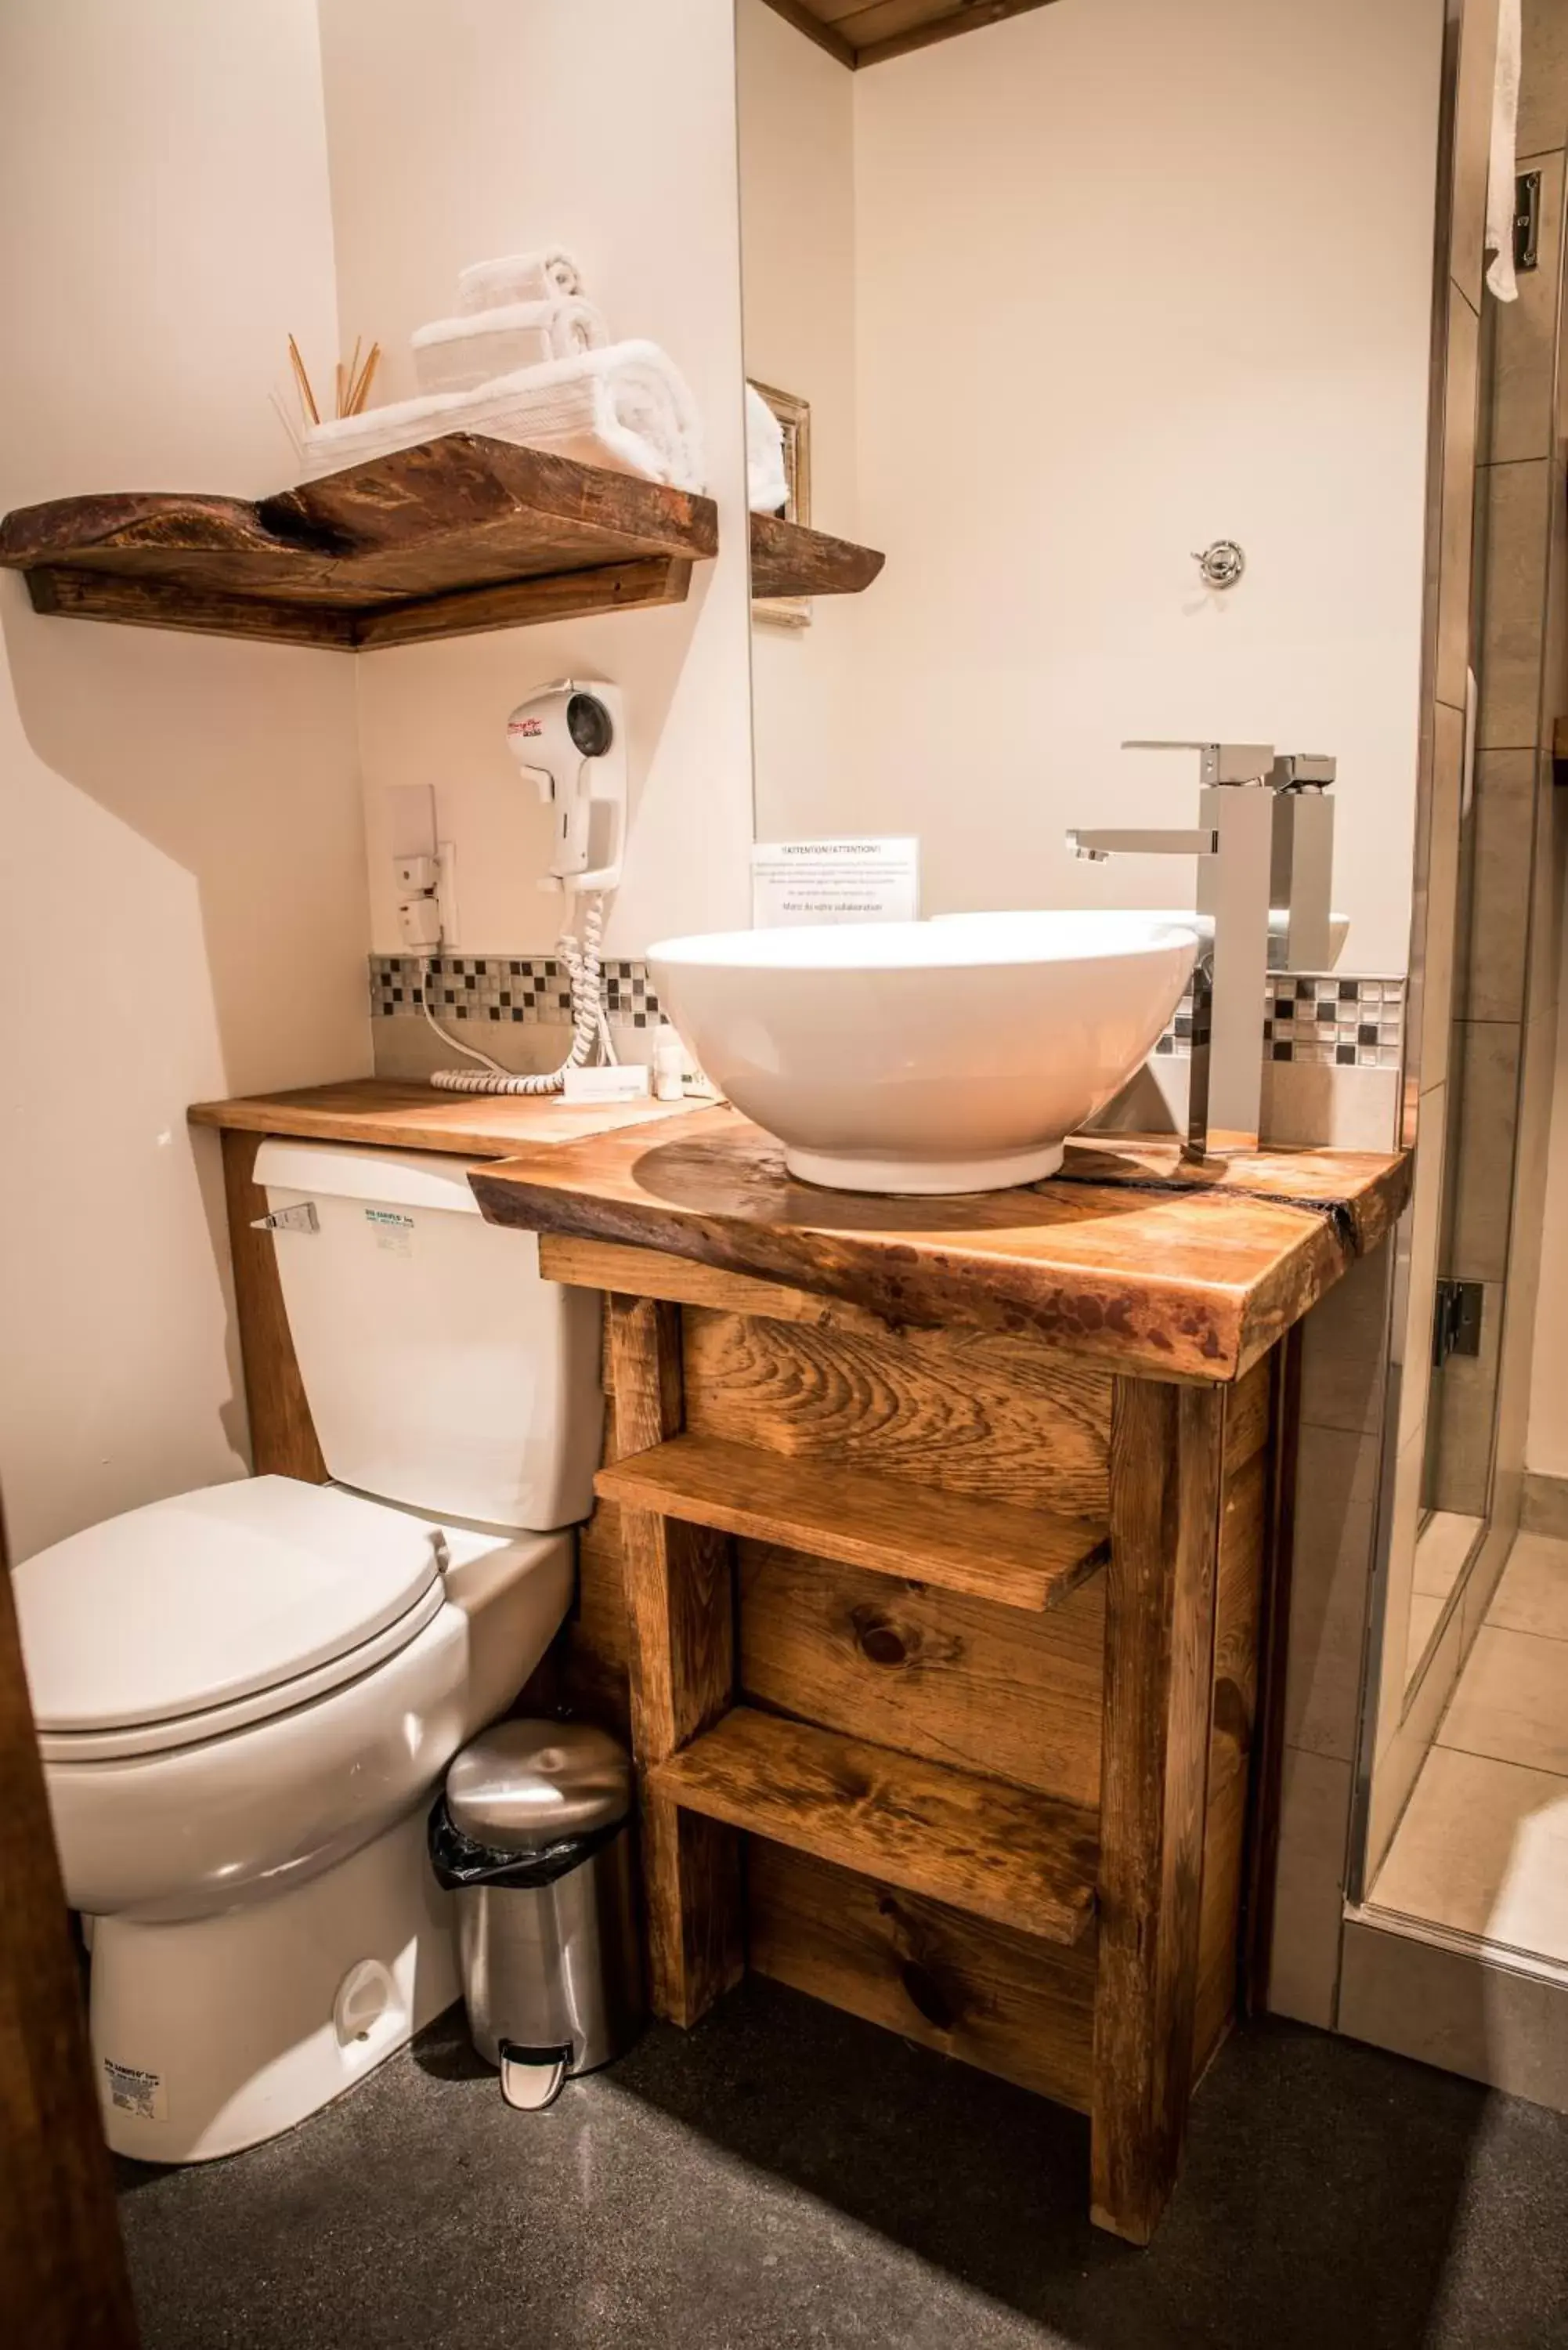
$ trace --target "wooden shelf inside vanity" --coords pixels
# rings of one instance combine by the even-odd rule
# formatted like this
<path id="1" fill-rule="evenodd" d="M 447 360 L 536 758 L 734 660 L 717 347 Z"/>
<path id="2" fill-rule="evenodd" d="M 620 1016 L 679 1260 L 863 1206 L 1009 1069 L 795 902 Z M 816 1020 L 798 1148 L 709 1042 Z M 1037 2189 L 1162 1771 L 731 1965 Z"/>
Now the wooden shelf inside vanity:
<path id="1" fill-rule="evenodd" d="M 684 1435 L 600 1470 L 595 1486 L 601 1497 L 737 1536 L 766 1541 L 876 1573 L 961 1592 L 1022 1609 L 1043 1610 L 1063 1600 L 1106 1555 L 1109 1536 L 1105 1525 L 1023 1509 L 987 1499 L 913 1489 L 906 1482 L 695 1436 Z"/>
<path id="2" fill-rule="evenodd" d="M 711 499 L 480 435 L 454 432 L 257 501 L 172 493 L 118 493 L 67 498 L 11 512 L 0 523 L 0 564 L 25 572 L 35 610 L 53 615 L 353 651 L 685 600 L 694 563 L 717 554 L 717 510 Z"/>
<path id="3" fill-rule="evenodd" d="M 741 1705 L 650 1773 L 652 1789 L 679 1806 L 1007 1927 L 1069 1946 L 1081 1940 L 1093 1918 L 1097 1856 L 1096 1814 L 1037 1793 L 842 1736 L 812 1725 Z"/>

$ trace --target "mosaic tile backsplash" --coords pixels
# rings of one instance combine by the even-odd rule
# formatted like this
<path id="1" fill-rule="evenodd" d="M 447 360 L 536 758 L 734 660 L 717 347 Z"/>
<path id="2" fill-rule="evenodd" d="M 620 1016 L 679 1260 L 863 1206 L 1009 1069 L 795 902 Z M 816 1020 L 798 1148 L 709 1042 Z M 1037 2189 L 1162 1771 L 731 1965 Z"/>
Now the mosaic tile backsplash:
<path id="1" fill-rule="evenodd" d="M 1270 979 L 1263 1007 L 1262 1035 L 1264 1055 L 1276 1062 L 1391 1070 L 1401 1066 L 1407 981 L 1403 979 L 1281 974 Z M 1192 999 L 1189 990 L 1155 1049 L 1159 1056 L 1189 1057 L 1191 1050 Z"/>
<path id="2" fill-rule="evenodd" d="M 570 1024 L 570 983 L 566 968 L 557 956 L 443 955 L 431 958 L 428 970 L 431 1008 L 441 1021 Z M 371 955 L 369 968 L 371 1007 L 375 1017 L 423 1016 L 424 1002 L 420 957 Z M 602 967 L 610 1017 L 641 1028 L 658 1026 L 661 1011 L 643 962 L 607 958 Z"/>
<path id="3" fill-rule="evenodd" d="M 1275 976 L 1270 980 L 1262 1010 L 1262 1040 L 1265 1055 L 1278 1062 L 1390 1070 L 1402 1063 L 1406 983 L 1403 979 L 1335 976 Z M 430 963 L 431 1008 L 441 1021 L 565 1024 L 570 1021 L 570 992 L 566 968 L 556 956 L 442 955 Z M 370 959 L 370 1002 L 376 1017 L 422 1016 L 423 1000 L 419 958 L 374 954 Z M 639 1028 L 656 1028 L 662 1012 L 643 962 L 608 958 L 603 966 L 610 1017 Z M 1182 1058 L 1191 1055 L 1192 999 L 1189 991 L 1154 1050 L 1158 1055 Z"/>

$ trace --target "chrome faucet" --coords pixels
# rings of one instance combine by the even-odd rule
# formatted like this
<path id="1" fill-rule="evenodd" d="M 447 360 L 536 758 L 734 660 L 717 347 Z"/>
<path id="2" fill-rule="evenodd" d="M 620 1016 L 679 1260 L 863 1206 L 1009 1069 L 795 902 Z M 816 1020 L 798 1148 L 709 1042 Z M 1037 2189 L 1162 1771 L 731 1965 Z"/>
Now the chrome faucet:
<path id="1" fill-rule="evenodd" d="M 1066 837 L 1075 855 L 1096 861 L 1125 854 L 1195 856 L 1198 859 L 1198 911 L 1207 930 L 1194 968 L 1189 1102 L 1184 1159 L 1201 1163 L 1218 1137 L 1232 1147 L 1255 1148 L 1260 1139 L 1262 1077 L 1262 1009 L 1269 969 L 1324 971 L 1331 965 L 1330 906 L 1334 806 L 1326 793 L 1337 769 L 1332 755 L 1276 754 L 1272 744 L 1137 741 L 1123 748 L 1197 750 L 1199 760 L 1199 825 L 1193 829 L 1074 829 Z M 1271 912 L 1277 908 L 1285 915 L 1282 953 L 1271 959 Z"/>

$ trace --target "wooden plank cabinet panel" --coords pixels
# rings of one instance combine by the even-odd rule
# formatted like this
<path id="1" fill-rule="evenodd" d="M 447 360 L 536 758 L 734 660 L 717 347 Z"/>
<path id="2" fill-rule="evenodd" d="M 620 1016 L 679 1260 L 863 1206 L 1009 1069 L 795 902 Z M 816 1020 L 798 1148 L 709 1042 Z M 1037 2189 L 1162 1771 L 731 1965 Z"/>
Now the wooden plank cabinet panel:
<path id="1" fill-rule="evenodd" d="M 686 1426 L 694 1433 L 799 1458 L 834 1461 L 849 1469 L 1082 1519 L 1104 1521 L 1106 1508 L 1111 1378 L 1102 1369 L 1023 1341 L 971 1330 L 908 1331 L 888 1339 L 759 1320 L 693 1307 L 685 1314 Z"/>
<path id="2" fill-rule="evenodd" d="M 652 1249 L 580 1238 L 572 1234 L 543 1232 L 539 1235 L 541 1270 L 547 1278 L 569 1284 L 649 1296 L 770 1320 L 804 1323 L 825 1329 L 846 1329 L 886 1341 L 899 1336 L 895 1325 L 849 1302 L 715 1268 L 689 1258 L 675 1257 Z"/>
<path id="3" fill-rule="evenodd" d="M 754 1836 L 746 1846 L 750 1964 L 759 1972 L 915 2041 L 1083 2112 L 1089 2106 L 1096 1970 L 1093 1935 L 1072 1949 L 1046 1942 Z"/>
<path id="4" fill-rule="evenodd" d="M 1274 1357 L 1271 1354 L 1261 1360 L 1234 1385 L 1226 1403 L 1224 1470 L 1228 1478 L 1267 1446 L 1271 1433 L 1273 1401 Z"/>
<path id="5" fill-rule="evenodd" d="M 1093 1918 L 1096 1845 L 1094 1815 L 1037 1794 L 942 1767 L 742 1705 L 650 1773 L 655 1788 L 688 1808 L 1024 1931 L 1070 1944 L 1081 1939 Z"/>
<path id="6" fill-rule="evenodd" d="M 1093 1809 L 1099 1797 L 1105 1612 L 1104 1576 L 1096 1575 L 1046 1615 L 1030 1616 L 928 1586 L 898 1584 L 826 1560 L 745 1541 L 739 1545 L 739 1681 L 743 1693 L 765 1705 L 935 1762 L 999 1778 Z"/>
<path id="7" fill-rule="evenodd" d="M 731 1701 L 733 1683 L 732 1588 L 728 1547 L 722 1535 L 640 1511 L 622 1510 L 619 1525 L 628 1621 L 631 1729 L 641 1795 L 642 1856 L 650 1995 L 655 2012 L 683 2026 L 692 2024 L 744 1970 L 738 1841 L 724 1826 L 676 1807 L 659 1786 L 656 1773 L 665 1759 L 721 1715 Z M 679 1310 L 659 1302 L 615 1295 L 608 1303 L 615 1448 L 639 1451 L 678 1431 L 681 1411 Z"/>
<path id="8" fill-rule="evenodd" d="M 1259 1675 L 1258 1641 L 1268 1492 L 1268 1461 L 1257 1453 L 1225 1483 L 1220 1534 L 1214 1652 L 1214 1673 L 1210 1767 L 1211 1799 L 1217 1778 L 1246 1777 L 1251 1759 Z"/>
<path id="9" fill-rule="evenodd" d="M 1200 2074 L 1220 2043 L 1234 2012 L 1240 1973 L 1238 1934 L 1245 1881 L 1260 1667 L 1259 1640 L 1267 1562 L 1272 1464 L 1267 1452 L 1254 1449 L 1225 1480 L 1219 1541 L 1212 1694 L 1199 1938 L 1198 1983 L 1194 2026 L 1194 2076 Z M 1238 1417 L 1252 1414 L 1242 1384 L 1229 1399 L 1226 1455 L 1232 1452 L 1232 1432 Z M 1262 1366 L 1272 1389 L 1275 1360 Z"/>
<path id="10" fill-rule="evenodd" d="M 223 1170 L 240 1347 L 249 1420 L 254 1473 L 275 1473 L 316 1483 L 327 1482 L 329 1475 L 317 1438 L 285 1310 L 272 1236 L 254 1229 L 255 1221 L 268 1213 L 265 1193 L 253 1180 L 260 1136 L 226 1130 L 222 1137 Z"/>
<path id="11" fill-rule="evenodd" d="M 689 1433 L 600 1470 L 596 1491 L 629 1507 L 653 1510 L 691 1523 L 824 1555 L 880 1574 L 947 1587 L 1017 1609 L 1041 1612 L 1063 1600 L 1105 1558 L 1108 1537 L 1103 1524 L 913 1487 L 907 1482 L 845 1470 L 830 1461 L 806 1462 Z"/>
<path id="12" fill-rule="evenodd" d="M 1214 1646 L 1215 1597 L 1224 1460 L 1225 1392 L 1127 1378 L 1117 1383 L 1112 1426 L 1112 1557 L 1106 1578 L 1106 1712 L 1102 1773 L 1099 1955 L 1092 2138 L 1092 2214 L 1098 2224 L 1136 2242 L 1147 2242 L 1170 2194 L 1182 2142 L 1193 2063 Z"/>
<path id="13" fill-rule="evenodd" d="M 1222 2043 L 1235 2013 L 1238 1976 L 1237 1935 L 1242 1902 L 1248 1805 L 1247 1780 L 1234 1773 L 1211 1794 L 1206 1815 L 1202 1890 L 1193 2034 L 1193 2080 L 1196 2085 Z"/>

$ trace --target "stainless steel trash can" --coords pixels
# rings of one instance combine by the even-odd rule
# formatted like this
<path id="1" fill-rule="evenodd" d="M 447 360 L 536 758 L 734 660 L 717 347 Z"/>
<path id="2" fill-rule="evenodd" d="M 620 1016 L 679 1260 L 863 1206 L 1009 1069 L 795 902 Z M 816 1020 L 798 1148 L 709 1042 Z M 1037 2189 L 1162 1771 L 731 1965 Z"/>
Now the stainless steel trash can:
<path id="1" fill-rule="evenodd" d="M 430 1851 L 438 1881 L 455 1893 L 461 1970 L 471 2034 L 477 2052 L 498 2069 L 507 2103 L 534 2111 L 552 2104 L 567 2076 L 600 2066 L 626 2050 L 639 2030 L 643 2008 L 632 1860 L 633 1781 L 629 1758 L 614 1738 L 589 1725 L 516 1719 L 489 1729 L 457 1756 L 430 1817 Z"/>

